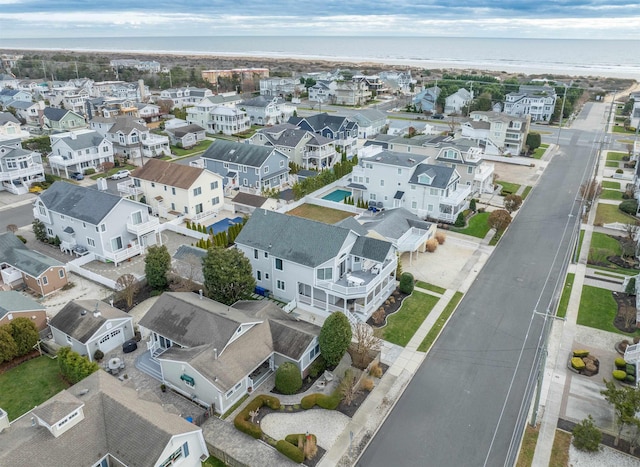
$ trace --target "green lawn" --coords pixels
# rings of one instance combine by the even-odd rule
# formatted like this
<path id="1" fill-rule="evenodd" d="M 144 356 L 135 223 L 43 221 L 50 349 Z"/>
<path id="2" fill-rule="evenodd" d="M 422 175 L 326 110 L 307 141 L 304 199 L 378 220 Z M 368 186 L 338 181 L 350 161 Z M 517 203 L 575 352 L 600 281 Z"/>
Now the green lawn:
<path id="1" fill-rule="evenodd" d="M 532 157 L 536 159 L 540 159 L 544 154 L 549 145 L 543 143 L 535 150 L 532 156 Z"/>
<path id="2" fill-rule="evenodd" d="M 597 207 L 596 216 L 594 224 L 597 225 L 602 225 L 607 223 L 611 223 L 618 222 L 625 224 L 634 223 L 638 220 L 635 217 L 624 213 L 618 209 L 618 206 L 614 205 L 599 203 Z"/>
<path id="3" fill-rule="evenodd" d="M 171 146 L 171 152 L 180 157 L 185 156 L 191 155 L 196 153 L 205 151 L 214 141 L 208 140 L 203 140 L 195 146 L 189 149 L 185 149 L 174 146 Z"/>
<path id="4" fill-rule="evenodd" d="M 523 200 L 526 199 L 526 198 L 532 189 L 532 186 L 526 186 L 524 190 L 523 189 L 522 198 Z"/>
<path id="5" fill-rule="evenodd" d="M 608 152 L 606 160 L 609 161 L 623 161 L 628 155 L 627 153 L 619 152 Z"/>
<path id="6" fill-rule="evenodd" d="M 446 291 L 446 289 L 438 286 L 421 281 L 417 281 L 416 284 L 417 287 L 434 292 L 440 294 L 444 294 Z"/>
<path id="7" fill-rule="evenodd" d="M 575 273 L 568 273 L 566 277 L 564 286 L 560 301 L 559 302 L 557 312 L 557 316 L 564 318 L 566 314 L 572 288 L 575 278 Z"/>
<path id="8" fill-rule="evenodd" d="M 375 331 L 376 335 L 380 338 L 403 347 L 407 344 L 428 315 L 439 300 L 440 298 L 417 291 L 414 291 L 412 295 L 404 300 L 400 309 L 388 318 L 386 326 Z"/>
<path id="9" fill-rule="evenodd" d="M 124 165 L 119 167 L 115 167 L 110 170 L 107 172 L 98 173 L 90 176 L 89 178 L 93 180 L 98 180 L 96 179 L 108 177 L 114 174 L 120 170 L 127 170 L 131 171 L 136 170 L 137 166 L 130 164 L 126 164 Z"/>
<path id="10" fill-rule="evenodd" d="M 602 184 L 602 188 L 605 189 L 612 189 L 619 190 L 621 189 L 621 185 L 619 182 L 609 181 L 603 181 Z"/>
<path id="11" fill-rule="evenodd" d="M 205 460 L 202 464 L 202 467 L 225 467 L 226 464 L 220 460 L 213 456 L 211 456 Z"/>
<path id="12" fill-rule="evenodd" d="M 57 360 L 53 360 L 44 356 L 26 362 L 0 375 L 0 407 L 7 411 L 10 420 L 14 420 L 69 386 L 61 377 Z"/>
<path id="13" fill-rule="evenodd" d="M 346 218 L 355 215 L 349 212 L 310 204 L 304 204 L 286 213 L 289 215 L 297 216 L 330 224 L 334 224 Z"/>
<path id="14" fill-rule="evenodd" d="M 602 261 L 603 257 L 620 255 L 621 251 L 620 243 L 615 239 L 603 233 L 597 232 L 593 232 L 590 245 L 589 256 L 589 262 L 593 262 L 596 263 Z"/>
<path id="15" fill-rule="evenodd" d="M 607 160 L 605 166 L 611 168 L 619 168 L 619 162 L 615 161 L 611 161 Z"/>
<path id="16" fill-rule="evenodd" d="M 487 234 L 489 232 L 490 228 L 487 222 L 489 215 L 488 211 L 483 213 L 478 213 L 469 219 L 467 227 L 462 229 L 452 228 L 451 230 L 456 232 L 475 237 L 480 238 L 484 238 Z"/>
<path id="17" fill-rule="evenodd" d="M 502 190 L 507 191 L 513 194 L 515 194 L 519 189 L 521 185 L 519 184 L 509 182 L 501 181 L 497 181 L 496 183 L 502 186 Z"/>
<path id="18" fill-rule="evenodd" d="M 435 341 L 447 321 L 459 303 L 463 296 L 464 293 L 457 291 L 447 305 L 430 330 L 427 335 L 418 348 L 418 351 L 427 352 Z"/>
<path id="19" fill-rule="evenodd" d="M 623 201 L 623 192 L 615 190 L 603 189 L 600 195 L 601 200 L 602 199 L 611 200 Z"/>
<path id="20" fill-rule="evenodd" d="M 612 128 L 612 132 L 614 133 L 629 134 L 635 134 L 635 128 L 631 128 L 628 130 L 627 130 L 622 126 L 615 126 Z"/>
<path id="21" fill-rule="evenodd" d="M 596 269 L 607 272 L 612 272 L 629 276 L 636 276 L 640 272 L 636 269 L 628 269 L 620 267 L 611 263 L 609 267 L 599 266 L 590 264 L 589 267 L 593 269 Z"/>
<path id="22" fill-rule="evenodd" d="M 516 467 L 531 467 L 539 433 L 539 429 L 531 427 L 528 423 L 525 428 L 525 432 L 523 437 L 519 455 L 517 459 Z"/>
<path id="23" fill-rule="evenodd" d="M 613 324 L 614 319 L 617 313 L 617 304 L 610 290 L 584 285 L 583 287 L 578 316 L 577 320 L 577 324 L 620 334 L 626 334 L 616 328 Z M 634 333 L 626 335 L 640 335 L 640 329 Z"/>
<path id="24" fill-rule="evenodd" d="M 578 259 L 579 259 L 583 242 L 585 233 L 585 230 L 580 230 L 578 246 L 575 259 L 576 259 L 576 263 Z"/>

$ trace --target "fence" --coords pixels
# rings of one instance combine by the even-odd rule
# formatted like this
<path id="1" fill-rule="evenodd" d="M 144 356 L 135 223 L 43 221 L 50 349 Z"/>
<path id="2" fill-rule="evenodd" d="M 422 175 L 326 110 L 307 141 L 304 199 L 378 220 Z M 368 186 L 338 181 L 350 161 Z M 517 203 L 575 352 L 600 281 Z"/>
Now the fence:
<path id="1" fill-rule="evenodd" d="M 490 155 L 484 154 L 483 159 L 487 161 L 500 162 L 514 165 L 529 166 L 534 165 L 534 160 L 530 158 L 516 156 L 512 157 L 501 156 L 495 155 Z"/>
<path id="2" fill-rule="evenodd" d="M 67 266 L 70 271 L 85 278 L 114 290 L 116 289 L 116 282 L 113 280 L 95 273 L 84 268 L 82 266 L 96 259 L 94 253 L 90 253 L 67 263 Z"/>
<path id="3" fill-rule="evenodd" d="M 209 234 L 196 231 L 174 223 L 172 221 L 170 222 L 162 223 L 159 228 L 160 232 L 167 230 L 197 239 L 205 239 L 209 238 Z"/>

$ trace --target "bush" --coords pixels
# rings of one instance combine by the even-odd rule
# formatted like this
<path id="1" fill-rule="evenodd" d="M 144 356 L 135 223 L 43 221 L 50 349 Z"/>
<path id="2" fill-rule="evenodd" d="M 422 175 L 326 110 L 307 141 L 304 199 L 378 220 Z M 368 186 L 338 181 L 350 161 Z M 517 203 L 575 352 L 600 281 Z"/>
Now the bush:
<path id="1" fill-rule="evenodd" d="M 624 172 L 623 169 L 616 169 L 615 173 L 618 174 L 622 174 Z"/>
<path id="2" fill-rule="evenodd" d="M 299 442 L 300 437 L 306 437 L 306 434 L 300 433 L 302 434 L 290 434 L 285 437 L 285 441 L 297 446 Z M 314 434 L 310 434 L 310 435 L 314 441 L 315 442 L 317 442 L 317 438 Z"/>
<path id="3" fill-rule="evenodd" d="M 586 357 L 589 355 L 589 351 L 580 349 L 581 350 L 577 350 L 573 351 L 573 356 L 583 358 L 581 357 Z"/>
<path id="4" fill-rule="evenodd" d="M 626 377 L 627 376 L 625 371 L 621 370 L 614 370 L 612 373 L 613 378 L 619 381 L 624 381 Z"/>
<path id="5" fill-rule="evenodd" d="M 57 353 L 60 371 L 65 379 L 67 379 L 70 383 L 75 384 L 94 372 L 100 369 L 99 365 L 95 362 L 90 362 L 87 357 L 82 356 L 75 352 L 69 347 L 62 347 Z"/>
<path id="6" fill-rule="evenodd" d="M 626 375 L 625 380 L 625 382 L 630 383 L 635 383 L 635 376 L 633 375 Z"/>
<path id="7" fill-rule="evenodd" d="M 634 199 L 630 199 L 624 201 L 620 203 L 619 208 L 622 211 L 626 213 L 632 215 L 636 216 L 634 215 L 637 213 L 638 207 L 638 201 Z"/>
<path id="8" fill-rule="evenodd" d="M 399 289 L 403 294 L 412 294 L 414 287 L 414 278 L 412 274 L 404 272 L 400 278 Z"/>
<path id="9" fill-rule="evenodd" d="M 367 391 L 369 392 L 373 390 L 375 386 L 375 384 L 373 380 L 369 378 L 365 378 L 362 382 L 361 385 L 362 389 Z"/>
<path id="10" fill-rule="evenodd" d="M 636 371 L 635 365 L 631 364 L 627 364 L 624 369 L 628 376 L 629 375 L 635 375 Z"/>
<path id="11" fill-rule="evenodd" d="M 26 244 L 27 243 L 27 239 L 21 235 L 16 235 L 17 238 L 22 241 L 23 244 Z"/>
<path id="12" fill-rule="evenodd" d="M 99 349 L 95 351 L 94 356 L 93 356 L 95 361 L 101 361 L 104 357 L 104 353 Z"/>
<path id="13" fill-rule="evenodd" d="M 239 430 L 257 439 L 262 438 L 262 431 L 260 426 L 250 421 L 250 412 L 255 411 L 265 405 L 274 410 L 278 410 L 280 407 L 280 401 L 276 397 L 264 395 L 261 395 L 252 400 L 236 417 L 234 420 L 234 426 Z"/>
<path id="14" fill-rule="evenodd" d="M 347 317 L 342 312 L 334 312 L 326 319 L 321 329 L 320 334 L 318 339 L 321 353 L 326 361 L 328 366 L 332 367 L 338 365 L 345 353 L 351 341 L 352 335 L 351 325 Z"/>
<path id="15" fill-rule="evenodd" d="M 430 253 L 435 251 L 436 250 L 438 245 L 438 241 L 434 238 L 427 240 L 426 245 L 426 251 L 430 252 Z"/>
<path id="16" fill-rule="evenodd" d="M 602 439 L 602 434 L 594 425 L 593 419 L 590 414 L 586 419 L 582 420 L 582 422 L 574 427 L 573 432 L 573 444 L 577 449 L 590 452 L 594 452 L 599 449 L 599 445 Z"/>
<path id="17" fill-rule="evenodd" d="M 303 451 L 291 443 L 284 440 L 279 440 L 276 444 L 276 449 L 281 453 L 289 458 L 295 462 L 301 464 L 304 460 L 304 455 Z"/>
<path id="18" fill-rule="evenodd" d="M 311 365 L 309 368 L 309 374 L 312 378 L 316 378 L 317 377 L 325 371 L 326 367 L 326 362 L 324 358 L 320 354 L 316 359 Z"/>
<path id="19" fill-rule="evenodd" d="M 573 357 L 571 360 L 571 364 L 573 368 L 579 371 L 584 369 L 586 365 L 582 359 L 583 358 L 577 357 Z"/>
<path id="20" fill-rule="evenodd" d="M 383 372 L 382 368 L 379 364 L 375 363 L 377 364 L 372 365 L 369 371 L 369 375 L 374 377 L 379 378 L 382 376 Z"/>
<path id="21" fill-rule="evenodd" d="M 340 385 L 339 385 L 332 394 L 328 396 L 320 393 L 314 393 L 309 395 L 302 398 L 301 403 L 301 408 L 307 410 L 312 408 L 316 405 L 324 409 L 329 410 L 336 410 L 342 399 L 342 395 Z"/>
<path id="22" fill-rule="evenodd" d="M 96 170 L 92 168 L 89 168 L 84 171 L 85 176 L 86 175 L 92 175 L 96 173 Z"/>
<path id="23" fill-rule="evenodd" d="M 469 205 L 469 209 L 474 212 L 475 212 L 477 208 L 476 205 L 476 199 L 474 198 L 472 198 Z"/>
<path id="24" fill-rule="evenodd" d="M 466 223 L 463 212 L 460 212 L 457 217 L 453 226 L 461 228 L 465 226 L 467 224 Z"/>
<path id="25" fill-rule="evenodd" d="M 625 360 L 621 357 L 619 357 L 615 359 L 614 364 L 618 370 L 619 369 L 625 370 L 627 365 Z"/>
<path id="26" fill-rule="evenodd" d="M 440 245 L 444 244 L 446 239 L 446 236 L 444 232 L 437 232 L 435 236 L 435 238 Z"/>
<path id="27" fill-rule="evenodd" d="M 373 313 L 372 318 L 374 323 L 379 326 L 380 325 L 384 322 L 385 318 L 385 312 L 383 308 L 382 307 L 378 309 Z"/>
<path id="28" fill-rule="evenodd" d="M 286 362 L 281 364 L 276 371 L 275 380 L 275 388 L 283 394 L 290 395 L 296 393 L 302 386 L 302 379 L 298 367 L 292 363 Z"/>

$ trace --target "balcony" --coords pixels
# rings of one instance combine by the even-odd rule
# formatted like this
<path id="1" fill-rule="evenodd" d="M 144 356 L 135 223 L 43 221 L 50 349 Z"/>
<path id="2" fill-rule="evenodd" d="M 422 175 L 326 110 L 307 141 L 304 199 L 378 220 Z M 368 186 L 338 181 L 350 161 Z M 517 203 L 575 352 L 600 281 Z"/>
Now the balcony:
<path id="1" fill-rule="evenodd" d="M 474 175 L 474 181 L 481 182 L 485 181 L 489 177 L 493 174 L 495 168 L 494 164 L 483 164 L 478 166 Z"/>
<path id="2" fill-rule="evenodd" d="M 116 265 L 132 257 L 144 253 L 144 248 L 139 245 L 132 245 L 131 247 L 115 252 L 105 252 L 104 255 L 106 259 L 113 261 Z"/>
<path id="3" fill-rule="evenodd" d="M 375 273 L 376 267 L 368 271 L 361 271 L 348 273 L 336 281 L 325 281 L 317 280 L 315 285 L 320 288 L 325 289 L 340 295 L 345 298 L 355 298 L 365 296 L 374 290 L 387 277 L 394 271 L 397 265 L 397 261 L 388 261 L 379 273 Z"/>
<path id="4" fill-rule="evenodd" d="M 89 162 L 101 159 L 102 158 L 108 158 L 113 156 L 109 153 L 102 154 L 98 152 L 93 152 L 89 154 L 75 155 L 71 157 L 57 156 L 51 156 L 49 159 L 51 165 L 54 166 L 67 167 L 85 162 Z"/>
<path id="5" fill-rule="evenodd" d="M 139 187 L 135 186 L 129 179 L 129 181 L 121 182 L 117 184 L 117 188 L 119 193 L 124 196 L 135 196 L 143 194 L 143 190 Z"/>
<path id="6" fill-rule="evenodd" d="M 457 206 L 465 202 L 466 198 L 471 194 L 471 188 L 468 186 L 459 186 L 457 190 L 449 194 L 449 196 L 440 199 L 438 203 L 453 206 Z"/>
<path id="7" fill-rule="evenodd" d="M 42 164 L 38 163 L 33 163 L 29 167 L 14 170 L 10 169 L 9 170 L 0 172 L 0 182 L 5 181 L 9 181 L 40 174 L 44 177 L 44 169 Z"/>
<path id="8" fill-rule="evenodd" d="M 137 224 L 134 224 L 128 221 L 126 225 L 128 232 L 138 236 L 144 235 L 150 232 L 158 230 L 159 222 L 158 218 L 152 217 L 148 221 Z"/>

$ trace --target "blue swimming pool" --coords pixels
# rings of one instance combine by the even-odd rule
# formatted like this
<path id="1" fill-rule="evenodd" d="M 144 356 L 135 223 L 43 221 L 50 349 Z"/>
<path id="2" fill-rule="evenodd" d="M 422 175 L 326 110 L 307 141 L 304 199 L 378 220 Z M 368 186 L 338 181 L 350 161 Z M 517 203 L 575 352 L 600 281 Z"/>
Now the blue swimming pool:
<path id="1" fill-rule="evenodd" d="M 328 200 L 341 203 L 342 202 L 343 202 L 345 198 L 352 195 L 352 192 L 345 190 L 341 189 L 337 189 L 332 192 L 324 196 L 323 197 L 322 199 Z"/>
<path id="2" fill-rule="evenodd" d="M 242 217 L 237 217 L 233 219 L 226 218 L 213 224 L 208 226 L 207 231 L 213 230 L 213 233 L 216 234 L 223 231 L 227 231 L 230 226 L 234 224 L 241 223 L 243 219 Z"/>

